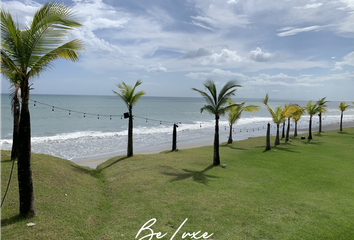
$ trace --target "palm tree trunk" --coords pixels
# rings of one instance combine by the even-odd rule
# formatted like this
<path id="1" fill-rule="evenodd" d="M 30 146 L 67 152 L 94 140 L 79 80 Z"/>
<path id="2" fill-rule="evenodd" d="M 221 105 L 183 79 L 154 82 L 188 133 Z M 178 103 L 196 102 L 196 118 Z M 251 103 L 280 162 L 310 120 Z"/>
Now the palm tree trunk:
<path id="1" fill-rule="evenodd" d="M 280 144 L 279 139 L 279 124 L 277 124 L 277 130 L 275 142 L 275 146 Z"/>
<path id="2" fill-rule="evenodd" d="M 322 131 L 322 113 L 319 113 L 319 133 L 323 132 Z"/>
<path id="3" fill-rule="evenodd" d="M 282 138 L 286 137 L 285 136 L 285 121 L 283 122 L 282 133 Z"/>
<path id="4" fill-rule="evenodd" d="M 289 139 L 289 135 L 290 127 L 290 116 L 288 119 L 287 129 L 286 136 L 286 143 Z"/>
<path id="5" fill-rule="evenodd" d="M 309 126 L 309 134 L 308 139 L 311 140 L 312 138 L 312 115 L 310 115 Z"/>
<path id="6" fill-rule="evenodd" d="M 232 124 L 230 124 L 230 130 L 229 135 L 228 142 L 230 145 L 233 141 L 232 136 Z"/>
<path id="7" fill-rule="evenodd" d="M 128 144 L 127 153 L 127 157 L 132 157 L 133 155 L 133 118 L 132 111 L 132 107 L 130 104 L 129 109 L 129 117 L 128 134 Z"/>
<path id="8" fill-rule="evenodd" d="M 340 131 L 342 131 L 342 123 L 343 115 L 343 111 L 341 111 L 341 115 L 340 124 Z"/>
<path id="9" fill-rule="evenodd" d="M 215 166 L 220 165 L 219 147 L 219 117 L 216 113 L 215 115 L 215 127 L 214 144 L 214 152 L 213 165 Z"/>
<path id="10" fill-rule="evenodd" d="M 297 122 L 295 120 L 295 127 L 294 136 L 295 138 L 298 134 L 297 133 Z"/>
<path id="11" fill-rule="evenodd" d="M 267 126 L 267 130 L 266 141 L 266 150 L 271 150 L 270 141 L 270 125 L 268 122 Z"/>
<path id="12" fill-rule="evenodd" d="M 36 216 L 36 209 L 34 199 L 33 184 L 31 166 L 31 136 L 30 115 L 28 106 L 29 94 L 28 78 L 26 82 L 25 79 L 21 85 L 21 90 L 22 104 L 20 117 L 19 134 L 19 142 L 18 165 L 18 179 L 19 189 L 20 211 L 20 215 L 24 217 L 31 217 Z"/>
<path id="13" fill-rule="evenodd" d="M 173 130 L 172 145 L 172 151 L 175 151 L 177 148 L 177 126 L 178 128 L 177 124 L 174 124 L 173 126 Z"/>
<path id="14" fill-rule="evenodd" d="M 14 110 L 13 115 L 14 119 L 13 120 L 13 139 L 11 155 L 11 160 L 15 160 L 18 156 L 18 151 L 19 145 L 18 140 L 19 142 L 19 133 L 20 115 L 20 104 L 18 100 L 18 98 L 14 103 L 13 112 Z"/>

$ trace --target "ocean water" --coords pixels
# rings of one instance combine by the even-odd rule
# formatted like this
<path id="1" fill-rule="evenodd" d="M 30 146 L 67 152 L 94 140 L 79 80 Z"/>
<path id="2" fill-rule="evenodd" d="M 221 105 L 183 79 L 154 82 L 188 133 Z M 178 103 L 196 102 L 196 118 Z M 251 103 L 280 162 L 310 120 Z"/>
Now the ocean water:
<path id="1" fill-rule="evenodd" d="M 90 158 L 121 155 L 126 154 L 128 121 L 122 115 L 127 112 L 127 108 L 123 101 L 117 96 L 84 96 L 62 95 L 31 95 L 30 107 L 32 138 L 32 151 L 36 153 L 43 153 L 75 161 Z M 177 134 L 177 145 L 195 143 L 213 140 L 214 135 L 214 116 L 206 112 L 200 113 L 200 109 L 205 103 L 204 98 L 152 97 L 143 96 L 133 108 L 134 122 L 134 152 L 145 151 L 153 151 L 165 148 L 172 148 L 172 141 L 173 123 L 178 123 Z M 266 123 L 271 123 L 271 133 L 275 134 L 276 129 L 268 112 L 259 99 L 235 99 L 236 103 L 244 101 L 248 104 L 261 106 L 261 110 L 255 113 L 243 112 L 240 120 L 233 128 L 233 140 L 239 140 L 257 136 L 264 136 L 266 132 Z M 12 138 L 13 120 L 11 111 L 9 95 L 1 94 L 1 149 L 10 150 L 12 145 Z M 323 115 L 323 124 L 338 123 L 340 119 L 340 113 L 338 106 L 340 102 L 333 101 L 328 103 L 327 113 Z M 220 121 L 220 142 L 226 142 L 228 138 L 229 128 L 226 116 L 221 116 Z M 272 108 L 288 103 L 296 103 L 303 107 L 307 101 L 270 100 L 269 104 Z M 350 108 L 344 114 L 344 121 L 354 121 L 354 109 Z M 305 114 L 297 127 L 307 129 L 309 116 Z M 318 117 L 316 116 L 313 122 L 313 130 L 318 129 Z M 291 134 L 294 126 L 292 123 Z"/>

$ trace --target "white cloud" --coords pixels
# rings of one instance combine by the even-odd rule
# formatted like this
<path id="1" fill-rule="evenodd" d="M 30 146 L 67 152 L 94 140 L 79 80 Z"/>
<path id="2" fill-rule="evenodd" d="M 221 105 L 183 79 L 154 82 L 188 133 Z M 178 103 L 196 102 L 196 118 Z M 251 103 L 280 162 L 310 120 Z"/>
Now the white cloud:
<path id="1" fill-rule="evenodd" d="M 154 66 L 150 66 L 147 68 L 145 69 L 149 72 L 167 72 L 167 69 L 159 64 L 160 65 Z"/>
<path id="2" fill-rule="evenodd" d="M 325 26 L 309 26 L 311 27 L 299 28 L 287 28 L 290 30 L 285 30 L 284 32 L 276 34 L 278 35 L 276 36 L 282 37 L 295 35 L 303 32 L 316 31 L 322 30 Z M 277 31 L 282 31 L 282 29 L 281 29 Z"/>
<path id="3" fill-rule="evenodd" d="M 202 65 L 217 64 L 235 62 L 240 62 L 244 59 L 238 55 L 237 52 L 238 51 L 233 51 L 226 49 L 222 49 L 221 53 L 214 53 L 208 56 L 201 57 L 201 63 Z"/>
<path id="4" fill-rule="evenodd" d="M 323 5 L 323 3 L 314 3 L 312 4 L 306 4 L 305 6 L 299 7 L 295 7 L 293 8 L 300 9 L 312 9 L 317 8 Z"/>
<path id="5" fill-rule="evenodd" d="M 331 74 L 323 76 L 311 75 L 307 75 L 291 76 L 283 73 L 272 75 L 262 73 L 257 76 L 248 76 L 241 73 L 233 72 L 219 69 L 215 69 L 210 72 L 193 72 L 186 74 L 187 77 L 198 80 L 213 79 L 217 80 L 234 79 L 239 81 L 243 87 L 247 88 L 252 87 L 258 86 L 266 88 L 273 89 L 274 86 L 279 87 L 311 87 L 320 86 L 326 84 L 340 84 L 340 82 L 345 83 L 352 80 L 354 76 L 354 72 L 348 72 L 340 74 Z"/>
<path id="6" fill-rule="evenodd" d="M 33 18 L 34 13 L 38 10 L 39 7 L 41 7 L 41 4 L 31 0 L 25 0 L 23 1 L 14 1 L 6 2 L 2 1 L 1 4 L 3 9 L 8 9 L 16 21 L 17 19 L 20 25 L 20 28 L 25 25 L 29 25 L 28 24 Z"/>
<path id="7" fill-rule="evenodd" d="M 190 51 L 184 54 L 181 58 L 184 59 L 192 59 L 201 57 L 213 54 L 211 52 L 203 48 L 200 48 L 196 51 Z"/>
<path id="8" fill-rule="evenodd" d="M 343 57 L 343 61 L 341 62 L 336 62 L 335 65 L 334 69 L 331 70 L 343 70 L 342 66 L 346 65 L 350 66 L 354 66 L 354 52 L 352 52 Z"/>
<path id="9" fill-rule="evenodd" d="M 274 55 L 268 52 L 264 52 L 260 49 L 262 48 L 257 47 L 256 49 L 250 52 L 250 59 L 251 59 L 257 62 L 267 62 L 271 60 L 273 56 Z"/>

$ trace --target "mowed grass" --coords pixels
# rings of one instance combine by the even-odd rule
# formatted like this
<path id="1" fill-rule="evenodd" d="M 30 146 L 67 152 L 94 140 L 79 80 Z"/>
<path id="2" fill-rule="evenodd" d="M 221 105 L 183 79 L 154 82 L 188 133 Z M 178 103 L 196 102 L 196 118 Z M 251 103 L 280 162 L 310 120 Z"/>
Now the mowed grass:
<path id="1" fill-rule="evenodd" d="M 298 137 L 285 144 L 283 139 L 281 144 L 265 152 L 265 137 L 253 138 L 228 144 L 224 143 L 220 146 L 221 161 L 227 168 L 212 166 L 213 147 L 206 147 L 149 155 L 136 155 L 131 158 L 115 157 L 100 165 L 94 170 L 76 165 L 69 161 L 41 154 L 32 154 L 32 164 L 37 212 L 38 216 L 30 220 L 18 218 L 18 198 L 17 177 L 15 173 L 2 209 L 2 238 L 7 239 L 139 239 L 151 232 L 147 230 L 143 231 L 135 238 L 139 230 L 149 219 L 156 218 L 156 223 L 150 227 L 155 232 L 168 233 L 161 239 L 170 239 L 187 217 L 188 219 L 173 238 L 181 239 L 184 232 L 199 232 L 200 237 L 204 232 L 213 233 L 210 239 L 354 239 L 354 128 L 346 128 L 343 132 L 333 131 L 313 135 L 314 139 L 309 142 Z M 11 167 L 8 151 L 2 151 L 2 173 L 1 192 L 4 193 Z M 33 228 L 25 226 L 28 221 L 37 222 Z"/>

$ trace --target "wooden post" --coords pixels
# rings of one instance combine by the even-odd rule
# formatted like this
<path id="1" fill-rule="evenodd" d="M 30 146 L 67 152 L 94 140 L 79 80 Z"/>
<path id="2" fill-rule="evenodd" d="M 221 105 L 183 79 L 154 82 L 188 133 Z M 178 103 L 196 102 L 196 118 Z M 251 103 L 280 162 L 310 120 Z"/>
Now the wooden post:
<path id="1" fill-rule="evenodd" d="M 172 151 L 175 151 L 177 148 L 177 129 L 178 125 L 176 124 L 174 124 L 173 127 L 173 132 L 172 147 Z"/>
<path id="2" fill-rule="evenodd" d="M 270 143 L 270 123 L 267 124 L 267 128 L 266 143 L 266 150 L 271 150 Z"/>

